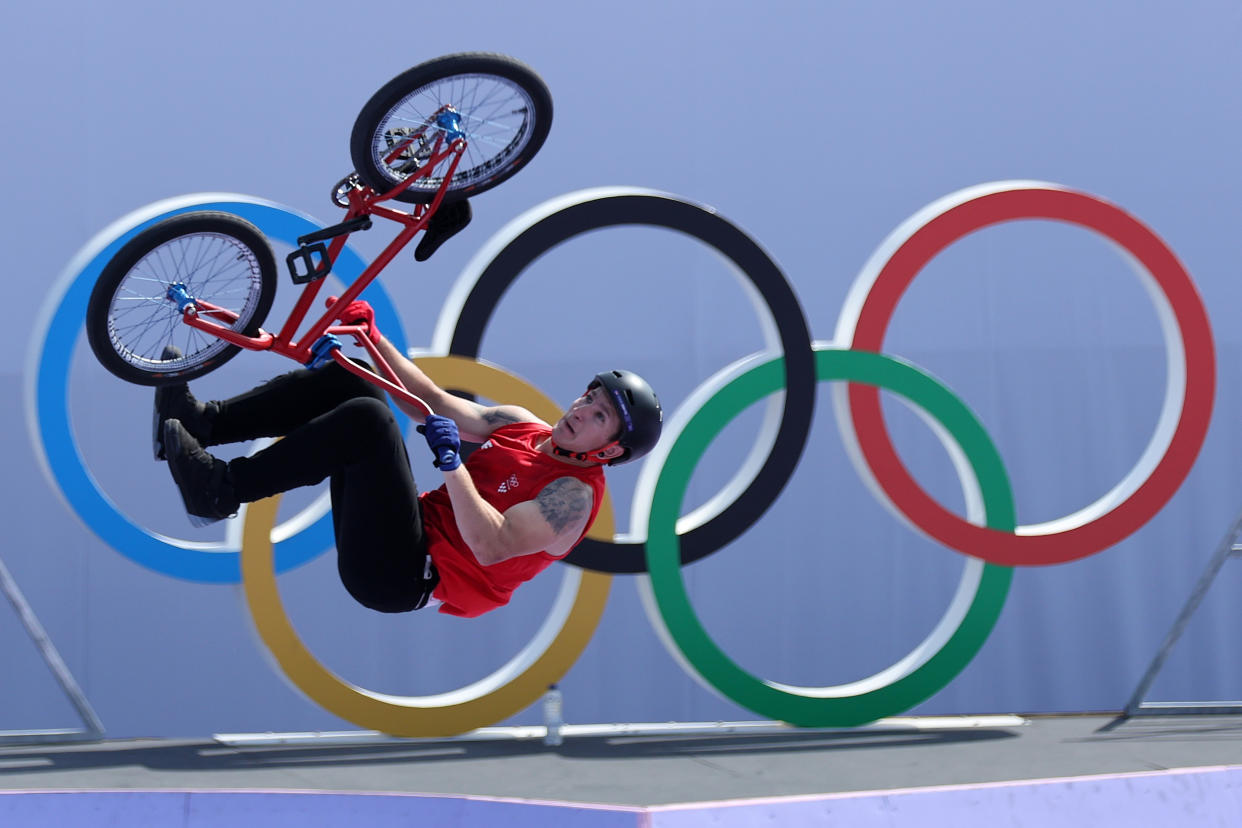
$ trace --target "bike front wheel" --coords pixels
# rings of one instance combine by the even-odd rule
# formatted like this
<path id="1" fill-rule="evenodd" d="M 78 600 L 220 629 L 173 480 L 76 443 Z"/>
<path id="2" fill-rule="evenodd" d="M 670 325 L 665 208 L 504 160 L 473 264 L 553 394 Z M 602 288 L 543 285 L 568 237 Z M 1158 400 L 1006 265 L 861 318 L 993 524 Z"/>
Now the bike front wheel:
<path id="1" fill-rule="evenodd" d="M 270 246 L 257 227 L 235 216 L 218 212 L 196 212 L 170 217 L 136 234 L 104 267 L 89 300 L 86 317 L 88 341 L 97 359 L 111 373 L 131 383 L 154 386 L 189 380 L 207 374 L 237 354 L 239 347 L 185 324 L 179 304 L 169 296 L 169 288 L 179 285 L 191 296 L 236 314 L 236 320 L 213 319 L 243 335 L 256 336 L 274 300 L 277 275 L 275 258 Z M 174 344 L 182 353 L 175 359 L 165 359 L 164 348 Z"/>
<path id="2" fill-rule="evenodd" d="M 468 146 L 445 191 L 446 203 L 476 195 L 508 179 L 529 162 L 548 136 L 553 111 L 551 95 L 542 79 L 530 67 L 508 56 L 486 53 L 461 53 L 438 58 L 415 66 L 390 81 L 367 102 L 355 122 L 350 141 L 351 157 L 359 177 L 377 192 L 387 192 L 424 167 L 438 138 L 444 137 L 443 148 L 459 135 Z M 444 161 L 428 175 L 417 179 L 396 198 L 405 202 L 426 203 L 433 199 L 444 180 L 449 160 Z"/>

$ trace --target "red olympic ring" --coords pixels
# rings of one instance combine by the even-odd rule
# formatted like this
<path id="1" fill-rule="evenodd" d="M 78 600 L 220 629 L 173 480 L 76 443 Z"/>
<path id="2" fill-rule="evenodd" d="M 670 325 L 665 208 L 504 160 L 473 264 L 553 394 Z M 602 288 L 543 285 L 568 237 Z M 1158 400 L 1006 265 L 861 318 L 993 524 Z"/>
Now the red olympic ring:
<path id="1" fill-rule="evenodd" d="M 963 191 L 929 206 L 906 222 L 881 247 L 852 290 L 838 328 L 840 347 L 881 352 L 887 327 L 903 293 L 923 267 L 950 244 L 981 228 L 1022 218 L 1058 220 L 1095 231 L 1128 253 L 1157 305 L 1169 354 L 1168 390 L 1160 423 L 1142 458 L 1131 473 L 1103 499 L 1072 516 L 1040 526 L 1018 527 L 1013 534 L 972 525 L 935 502 L 916 482 L 898 457 L 884 422 L 878 389 L 854 384 L 848 386 L 848 411 L 841 424 L 852 420 L 862 457 L 880 490 L 898 512 L 931 537 L 963 553 L 1000 565 L 1042 565 L 1079 560 L 1122 541 L 1158 512 L 1185 480 L 1206 437 L 1215 393 L 1215 363 L 1213 341 L 1207 314 L 1190 276 L 1174 254 L 1155 233 L 1120 208 L 1090 195 L 1036 182 L 1009 182 Z"/>

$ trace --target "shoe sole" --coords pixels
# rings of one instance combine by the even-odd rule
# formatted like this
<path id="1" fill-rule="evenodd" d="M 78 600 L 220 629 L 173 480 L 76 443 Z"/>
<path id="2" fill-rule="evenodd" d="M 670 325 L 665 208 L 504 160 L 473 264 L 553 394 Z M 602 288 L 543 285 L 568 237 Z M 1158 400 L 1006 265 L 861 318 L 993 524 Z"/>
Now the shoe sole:
<path id="1" fill-rule="evenodd" d="M 161 432 L 163 421 L 160 416 L 158 395 L 161 389 L 157 388 L 155 393 L 156 399 L 153 409 L 152 432 L 152 445 L 154 460 L 159 461 L 166 460 L 166 456 Z M 183 354 L 176 346 L 166 345 L 161 354 L 161 359 L 167 360 L 180 358 Z"/>
<path id="2" fill-rule="evenodd" d="M 166 460 L 163 441 L 161 433 L 163 420 L 161 420 L 158 404 L 153 408 L 152 427 L 152 448 L 155 461 L 162 461 Z"/>
<path id="3" fill-rule="evenodd" d="M 186 501 L 183 492 L 184 484 L 178 473 L 176 464 L 170 462 L 168 465 L 183 500 L 183 505 L 186 509 L 186 515 L 192 525 L 197 528 L 203 528 L 221 520 L 221 518 L 205 517 L 193 514 L 189 510 L 189 505 Z M 180 441 L 176 432 L 169 429 L 166 421 L 161 445 L 171 445 L 174 453 L 181 453 Z"/>

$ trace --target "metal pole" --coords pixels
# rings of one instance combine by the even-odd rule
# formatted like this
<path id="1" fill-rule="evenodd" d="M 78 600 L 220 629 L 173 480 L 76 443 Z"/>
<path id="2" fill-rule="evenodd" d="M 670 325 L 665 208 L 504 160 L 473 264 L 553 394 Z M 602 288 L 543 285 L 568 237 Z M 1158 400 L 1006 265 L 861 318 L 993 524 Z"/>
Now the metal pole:
<path id="1" fill-rule="evenodd" d="M 27 602 L 2 559 L 0 559 L 0 587 L 5 593 L 34 643 L 86 726 L 84 730 L 0 731 L 0 743 L 52 742 L 99 739 L 105 731 L 101 722 Z"/>
<path id="2" fill-rule="evenodd" d="M 1120 718 L 1125 719 L 1140 713 L 1144 707 L 1143 700 L 1174 646 L 1182 634 L 1226 560 L 1242 550 L 1235 542 L 1242 529 L 1242 513 L 1239 513 L 1212 558 L 1189 598 L 1131 697 Z M 1227 705 L 1223 707 L 1220 703 L 1197 703 L 1193 704 L 1158 704 L 1145 706 L 1150 709 L 1159 709 L 1163 712 L 1200 712 L 1209 711 L 1213 712 L 1231 707 Z"/>

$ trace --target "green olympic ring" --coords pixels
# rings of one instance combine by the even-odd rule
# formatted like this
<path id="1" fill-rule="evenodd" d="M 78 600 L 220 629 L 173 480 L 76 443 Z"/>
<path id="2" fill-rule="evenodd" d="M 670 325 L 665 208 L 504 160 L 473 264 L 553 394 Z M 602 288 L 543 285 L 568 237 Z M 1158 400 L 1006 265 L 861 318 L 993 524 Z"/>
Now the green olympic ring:
<path id="1" fill-rule="evenodd" d="M 783 375 L 782 358 L 774 358 L 742 373 L 705 402 L 677 436 L 656 482 L 648 522 L 646 553 L 653 601 L 659 606 L 655 616 L 692 671 L 708 687 L 750 710 L 801 727 L 853 727 L 908 710 L 946 686 L 977 654 L 997 621 L 1012 579 L 1013 569 L 967 557 L 967 567 L 977 569 L 972 596 L 966 576 L 941 624 L 909 657 L 871 678 L 846 686 L 815 688 L 795 687 L 761 680 L 739 667 L 712 640 L 696 616 L 682 580 L 676 523 L 691 475 L 711 442 L 733 418 L 748 406 L 779 389 Z M 1011 489 L 1001 458 L 982 425 L 966 405 L 936 379 L 909 364 L 881 354 L 815 346 L 818 380 L 847 380 L 886 389 L 901 396 L 944 429 L 960 449 L 978 486 L 983 515 L 970 514 L 972 520 L 1006 533 L 1017 525 Z"/>

